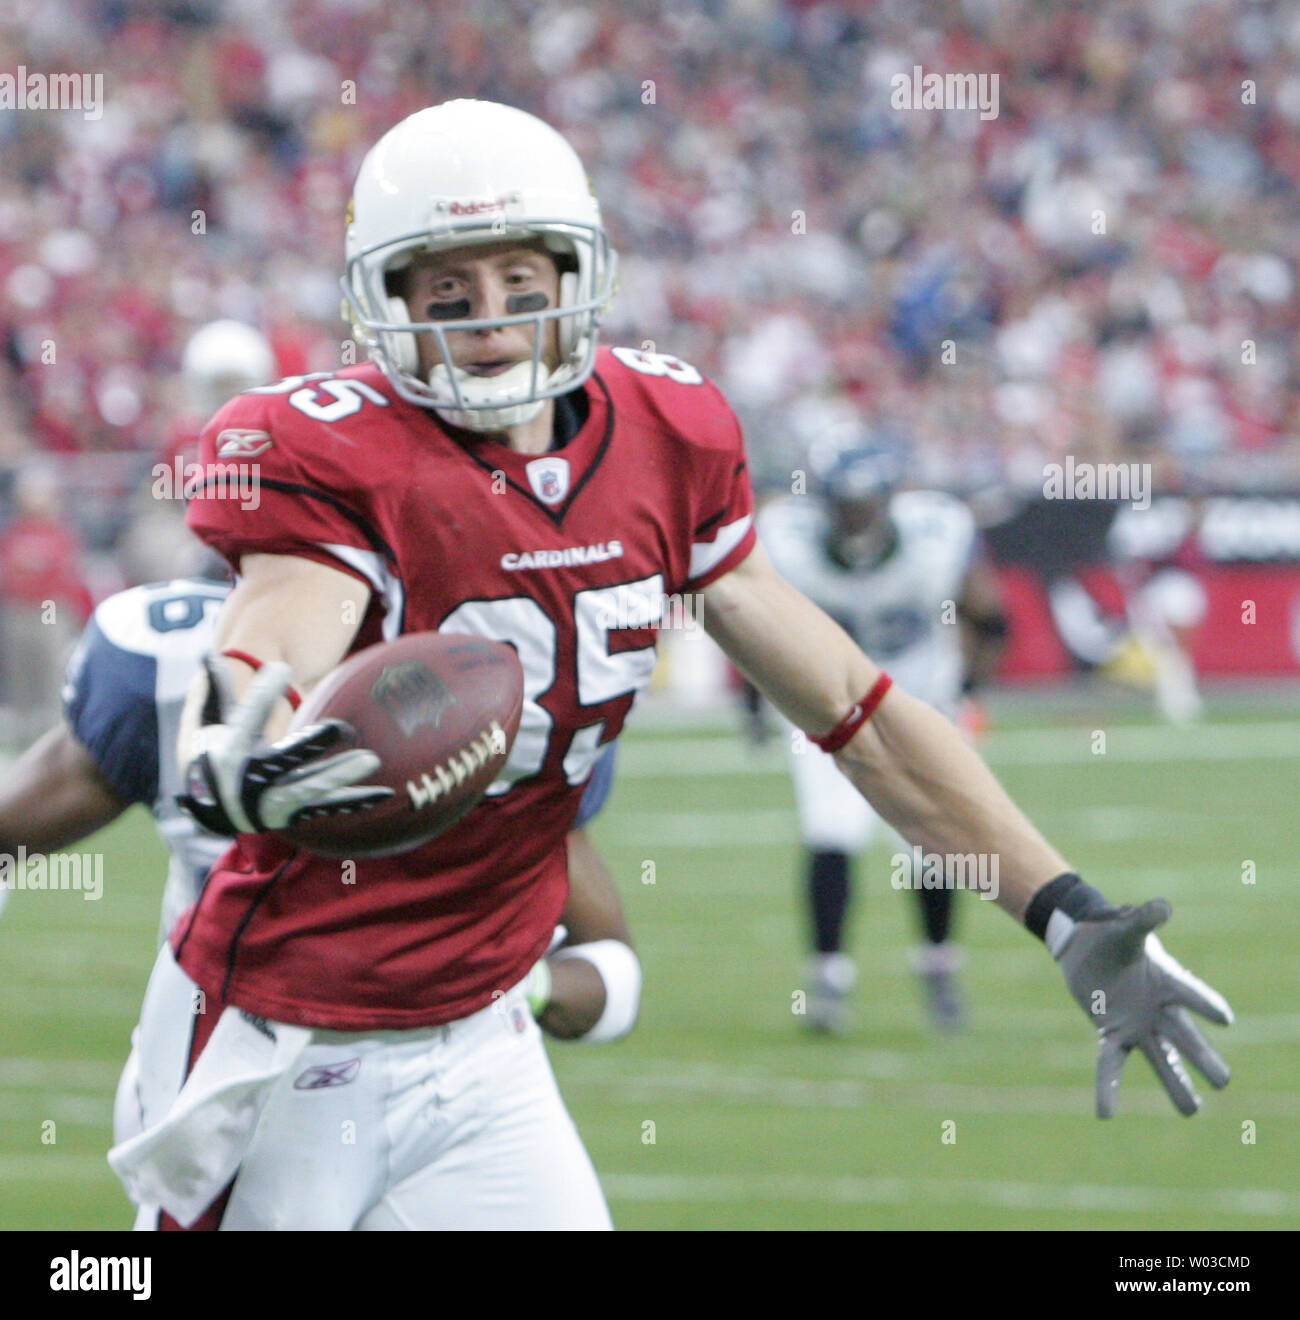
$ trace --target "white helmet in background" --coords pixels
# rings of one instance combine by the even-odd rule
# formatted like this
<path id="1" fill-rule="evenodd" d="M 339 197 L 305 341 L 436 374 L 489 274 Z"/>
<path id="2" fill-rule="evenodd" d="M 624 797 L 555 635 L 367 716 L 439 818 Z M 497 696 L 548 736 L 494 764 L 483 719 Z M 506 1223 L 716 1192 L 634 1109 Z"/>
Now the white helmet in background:
<path id="1" fill-rule="evenodd" d="M 276 374 L 276 363 L 269 341 L 256 329 L 239 321 L 224 319 L 208 323 L 192 334 L 182 354 L 182 375 L 191 404 L 197 412 L 209 417 L 235 395 L 270 382 Z"/>
<path id="2" fill-rule="evenodd" d="M 359 171 L 349 209 L 343 289 L 352 321 L 371 355 L 401 397 L 420 406 L 434 408 L 449 424 L 491 432 L 526 422 L 539 414 L 545 400 L 577 388 L 594 369 L 598 319 L 616 290 L 616 260 L 583 167 L 572 147 L 557 131 L 528 113 L 490 101 L 456 100 L 419 111 L 395 126 L 368 152 Z M 560 266 L 559 307 L 495 318 L 413 322 L 404 298 L 393 296 L 387 276 L 406 267 L 416 255 L 508 240 L 541 241 Z M 534 325 L 534 356 L 496 377 L 480 377 L 455 367 L 445 334 L 527 324 Z M 426 377 L 420 375 L 416 333 L 433 334 L 441 360 Z M 547 325 L 558 321 L 560 361 L 552 371 L 542 359 Z"/>

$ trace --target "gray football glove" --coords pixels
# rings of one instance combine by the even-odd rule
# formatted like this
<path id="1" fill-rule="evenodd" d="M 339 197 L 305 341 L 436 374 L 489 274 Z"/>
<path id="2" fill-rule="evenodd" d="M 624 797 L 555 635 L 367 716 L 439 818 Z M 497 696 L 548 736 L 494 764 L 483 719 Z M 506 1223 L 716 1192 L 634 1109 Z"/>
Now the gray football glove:
<path id="1" fill-rule="evenodd" d="M 176 800 L 203 828 L 217 834 L 256 833 L 283 828 L 301 818 L 351 813 L 392 797 L 393 789 L 374 785 L 352 786 L 378 768 L 380 760 L 371 750 L 353 749 L 326 756 L 346 741 L 350 727 L 335 718 L 297 729 L 271 745 L 260 740 L 267 719 L 289 685 L 290 667 L 282 662 L 266 663 L 257 673 L 240 703 L 235 704 L 222 661 L 210 656 L 204 658 L 211 688 L 204 715 L 211 718 L 196 735 L 197 753 L 187 769 L 187 793 Z"/>
<path id="2" fill-rule="evenodd" d="M 1096 1110 L 1099 1119 L 1113 1116 L 1121 1075 L 1128 1053 L 1136 1047 L 1144 1053 L 1180 1114 L 1192 1116 L 1202 1103 L 1181 1060 L 1184 1055 L 1217 1090 L 1227 1085 L 1231 1071 L 1186 1012 L 1189 1008 L 1222 1025 L 1232 1024 L 1233 1014 L 1226 1000 L 1170 957 L 1153 931 L 1169 919 L 1171 908 L 1163 899 L 1154 899 L 1139 907 L 1112 909 L 1079 923 L 1057 912 L 1046 930 L 1049 948 L 1060 963 L 1070 991 L 1097 1027 L 1100 1039 L 1097 1073 Z"/>

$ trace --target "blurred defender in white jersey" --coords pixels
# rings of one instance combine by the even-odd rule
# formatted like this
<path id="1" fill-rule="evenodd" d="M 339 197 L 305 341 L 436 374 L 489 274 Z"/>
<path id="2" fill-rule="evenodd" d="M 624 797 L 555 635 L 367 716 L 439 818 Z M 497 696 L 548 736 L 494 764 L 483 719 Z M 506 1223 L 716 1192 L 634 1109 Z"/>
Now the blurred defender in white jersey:
<path id="1" fill-rule="evenodd" d="M 70 659 L 63 691 L 64 719 L 24 752 L 0 779 L 0 850 L 11 852 L 20 847 L 43 853 L 64 849 L 102 828 L 137 802 L 147 806 L 171 855 L 160 920 L 160 940 L 198 893 L 209 867 L 229 847 L 229 841 L 202 833 L 174 801 L 182 781 L 175 753 L 176 732 L 185 692 L 214 636 L 215 618 L 231 587 L 197 578 L 132 588 L 104 600 L 96 609 Z"/>
<path id="2" fill-rule="evenodd" d="M 780 574 L 835 619 L 875 662 L 887 668 L 899 686 L 970 729 L 968 695 L 991 673 L 1007 630 L 994 577 L 979 553 L 974 517 L 960 500 L 937 491 L 894 492 L 899 470 L 893 456 L 879 449 L 859 448 L 840 454 L 821 480 L 819 496 L 789 496 L 767 505 L 758 519 L 761 538 Z M 846 999 L 856 979 L 856 966 L 843 948 L 854 858 L 873 838 L 880 819 L 828 756 L 804 739 L 790 739 L 790 760 L 807 859 L 807 888 L 814 948 L 808 972 L 808 1024 L 816 1030 L 839 1030 L 846 1021 Z M 952 888 L 917 888 L 924 939 L 913 957 L 934 1022 L 946 1028 L 960 1024 L 962 1007 L 954 978 L 961 958 L 952 938 Z"/>

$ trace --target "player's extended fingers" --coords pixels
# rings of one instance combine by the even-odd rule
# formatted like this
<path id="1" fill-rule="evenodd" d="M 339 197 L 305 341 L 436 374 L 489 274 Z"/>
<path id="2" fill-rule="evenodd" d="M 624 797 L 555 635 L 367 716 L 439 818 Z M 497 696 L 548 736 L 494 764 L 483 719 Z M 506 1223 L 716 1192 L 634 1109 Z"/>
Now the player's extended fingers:
<path id="1" fill-rule="evenodd" d="M 374 786 L 334 790 L 324 798 L 294 812 L 288 823 L 297 824 L 303 821 L 324 817 L 350 814 L 376 806 L 394 796 L 394 790 L 385 786 Z"/>
<path id="2" fill-rule="evenodd" d="M 1167 952 L 1157 937 L 1153 935 L 1147 939 L 1146 951 L 1149 958 L 1167 976 L 1169 989 L 1166 998 L 1193 1010 L 1222 1025 L 1230 1025 L 1234 1020 L 1234 1015 L 1225 997 L 1191 973 Z"/>
<path id="3" fill-rule="evenodd" d="M 1172 913 L 1169 905 L 1164 899 L 1153 899 L 1138 907 L 1125 907 L 1103 921 L 1094 924 L 1105 934 L 1104 945 L 1098 946 L 1098 953 L 1104 953 L 1106 967 L 1115 970 L 1136 962 L 1143 956 L 1144 946 L 1151 932 L 1166 921 Z M 1091 923 L 1083 922 L 1083 927 L 1087 929 Z"/>
<path id="4" fill-rule="evenodd" d="M 1129 1050 L 1113 1035 L 1102 1037 L 1097 1064 L 1096 1110 L 1098 1118 L 1106 1119 L 1114 1115 L 1120 1081 Z"/>
<path id="5" fill-rule="evenodd" d="M 381 785 L 352 786 L 372 773 L 380 765 L 379 758 L 369 751 L 356 750 L 304 767 L 285 776 L 265 791 L 258 807 L 267 828 L 281 829 L 292 820 L 306 818 L 302 813 L 310 810 L 313 815 L 337 814 L 344 808 L 353 811 L 374 805 L 393 796 L 393 790 Z"/>
<path id="6" fill-rule="evenodd" d="M 1140 934 L 1143 941 L 1152 932 L 1169 920 L 1172 911 L 1168 901 L 1157 897 L 1133 909 L 1127 923 L 1130 930 L 1135 934 Z"/>
<path id="7" fill-rule="evenodd" d="M 1167 1038 L 1153 1032 L 1141 1041 L 1140 1047 L 1160 1080 L 1178 1111 L 1185 1116 L 1193 1116 L 1200 1107 L 1201 1101 L 1193 1086 L 1176 1048 Z"/>
<path id="8" fill-rule="evenodd" d="M 339 746 L 356 742 L 356 733 L 350 725 L 340 719 L 326 719 L 290 733 L 272 745 L 275 757 L 285 766 L 299 765 Z"/>
<path id="9" fill-rule="evenodd" d="M 320 760 L 315 760 L 288 771 L 276 780 L 273 791 L 282 788 L 302 788 L 309 792 L 325 793 L 335 789 L 357 784 L 378 769 L 381 763 L 377 755 L 367 749 L 354 749 Z"/>
<path id="10" fill-rule="evenodd" d="M 1213 1087 L 1220 1090 L 1227 1085 L 1231 1075 L 1230 1068 L 1209 1043 L 1184 1009 L 1170 1006 L 1162 1014 L 1157 1029 L 1160 1035 L 1169 1040 L 1175 1048 L 1201 1072 Z"/>
<path id="11" fill-rule="evenodd" d="M 223 723 L 236 704 L 226 660 L 210 653 L 202 656 L 202 663 L 207 675 L 208 690 L 203 703 L 201 722 L 205 725 Z"/>
<path id="12" fill-rule="evenodd" d="M 286 692 L 290 684 L 291 670 L 286 663 L 278 661 L 264 664 L 254 677 L 242 700 L 229 717 L 228 724 L 245 746 L 251 748 L 261 735 L 273 709 Z"/>

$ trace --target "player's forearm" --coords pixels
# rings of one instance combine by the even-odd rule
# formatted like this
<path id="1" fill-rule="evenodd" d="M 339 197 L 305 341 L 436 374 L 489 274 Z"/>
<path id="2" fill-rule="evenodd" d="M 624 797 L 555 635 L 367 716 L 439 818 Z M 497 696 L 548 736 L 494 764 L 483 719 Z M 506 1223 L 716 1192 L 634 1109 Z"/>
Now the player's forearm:
<path id="1" fill-rule="evenodd" d="M 237 651 L 262 664 L 282 661 L 290 666 L 293 687 L 304 696 L 343 660 L 368 606 L 370 593 L 363 583 L 342 571 L 292 556 L 256 554 L 243 557 L 241 580 L 228 599 L 219 618 L 214 646 L 217 652 Z M 206 675 L 199 673 L 191 687 L 182 718 L 179 746 L 183 764 L 190 759 L 207 689 Z M 226 669 L 235 700 L 242 696 L 255 674 L 254 666 L 235 659 Z M 269 721 L 264 735 L 272 741 L 286 730 L 292 717 L 291 705 L 285 700 Z"/>
<path id="2" fill-rule="evenodd" d="M 998 903 L 1019 918 L 1040 885 L 1069 869 L 1058 853 L 1033 828 L 955 727 L 930 707 L 891 687 L 879 708 L 838 756 L 840 766 L 873 806 L 910 842 L 930 853 L 958 856 L 974 854 L 998 860 Z M 828 616 L 777 575 L 760 547 L 742 565 L 705 590 L 705 625 L 734 662 L 794 724 L 813 735 L 832 730 L 872 688 L 881 672 Z"/>
<path id="3" fill-rule="evenodd" d="M 12 856 L 20 846 L 31 852 L 49 852 L 68 847 L 115 819 L 130 805 L 118 798 L 101 774 L 89 752 L 77 740 L 66 724 L 58 725 L 25 751 L 9 769 L 0 788 L 0 854 Z"/>
<path id="4" fill-rule="evenodd" d="M 778 575 L 760 544 L 740 566 L 705 589 L 703 615 L 706 629 L 742 673 L 797 727 L 806 730 L 825 730 L 835 725 L 878 677 L 880 670 L 827 614 Z"/>
<path id="5" fill-rule="evenodd" d="M 607 1015 L 601 1037 L 614 1040 L 631 1029 L 639 1007 L 640 972 L 613 878 L 585 830 L 573 829 L 567 839 L 569 895 L 560 921 L 567 932 L 566 943 L 545 961 L 550 980 L 548 1001 L 537 1017 L 540 1026 L 551 1036 L 564 1039 L 587 1038 Z"/>
<path id="6" fill-rule="evenodd" d="M 296 689 L 304 695 L 338 665 L 347 652 L 369 602 L 369 590 L 353 576 L 311 561 L 288 556 L 249 555 L 240 563 L 243 576 L 222 610 L 216 632 L 216 650 L 239 650 L 264 663 L 283 661 L 289 665 Z M 251 680 L 252 669 L 241 666 L 240 688 Z"/>
<path id="7" fill-rule="evenodd" d="M 841 769 L 907 841 L 940 858 L 974 855 L 985 862 L 984 874 L 997 874 L 997 903 L 1019 920 L 1033 895 L 1044 883 L 1071 869 L 1058 852 L 1041 836 L 950 722 L 932 708 L 895 687 L 888 692 L 873 716 L 835 758 Z"/>
<path id="8" fill-rule="evenodd" d="M 600 1019 L 606 1004 L 605 986 L 599 971 L 589 962 L 577 957 L 563 960 L 547 959 L 551 975 L 550 997 L 537 1022 L 547 1034 L 562 1039 L 575 1039 L 586 1035 Z"/>

